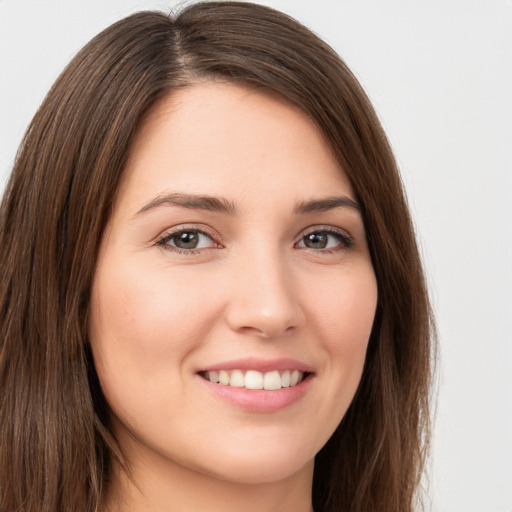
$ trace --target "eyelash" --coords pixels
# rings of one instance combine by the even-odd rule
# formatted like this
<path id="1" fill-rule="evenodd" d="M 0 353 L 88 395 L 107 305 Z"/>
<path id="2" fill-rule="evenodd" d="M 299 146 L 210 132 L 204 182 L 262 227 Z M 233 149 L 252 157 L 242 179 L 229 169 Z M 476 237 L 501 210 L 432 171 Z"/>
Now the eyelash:
<path id="1" fill-rule="evenodd" d="M 176 253 L 190 256 L 199 254 L 202 251 L 216 249 L 223 246 L 215 240 L 215 235 L 203 229 L 191 226 L 192 227 L 185 227 L 181 226 L 173 231 L 166 233 L 156 241 L 156 245 L 166 250 Z M 206 236 L 214 242 L 214 246 L 206 248 L 194 249 L 183 249 L 170 245 L 168 242 L 175 237 L 183 233 L 195 233 Z"/>
<path id="2" fill-rule="evenodd" d="M 307 236 L 314 234 L 326 234 L 332 236 L 338 241 L 340 245 L 336 247 L 316 250 L 310 248 L 311 250 L 325 254 L 331 254 L 349 250 L 354 244 L 353 238 L 345 232 L 334 228 L 330 226 L 315 226 L 313 230 L 309 230 L 310 228 L 302 233 L 298 243 L 302 242 Z"/>
<path id="3" fill-rule="evenodd" d="M 202 229 L 194 227 L 181 227 L 169 233 L 166 233 L 156 241 L 156 245 L 164 249 L 175 253 L 189 256 L 196 255 L 203 251 L 215 249 L 222 247 L 221 243 L 216 241 L 214 235 Z M 331 227 L 315 226 L 314 230 L 302 232 L 299 241 L 294 244 L 294 246 L 303 241 L 308 235 L 319 234 L 326 234 L 333 237 L 339 242 L 340 246 L 331 248 L 315 249 L 304 247 L 313 251 L 325 254 L 330 254 L 348 250 L 354 245 L 354 240 L 347 234 Z M 205 248 L 195 249 L 182 249 L 178 247 L 170 245 L 168 242 L 177 236 L 184 233 L 194 233 L 205 236 L 214 242 L 214 246 Z"/>

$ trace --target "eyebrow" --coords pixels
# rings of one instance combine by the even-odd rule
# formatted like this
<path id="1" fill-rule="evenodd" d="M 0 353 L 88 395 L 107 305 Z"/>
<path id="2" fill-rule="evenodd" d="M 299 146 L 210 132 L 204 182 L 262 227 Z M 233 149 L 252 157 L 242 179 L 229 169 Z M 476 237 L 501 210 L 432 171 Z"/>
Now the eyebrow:
<path id="1" fill-rule="evenodd" d="M 334 196 L 321 199 L 301 202 L 295 207 L 294 212 L 297 214 L 304 214 L 322 212 L 328 211 L 337 208 L 349 208 L 361 213 L 361 207 L 359 203 L 353 199 L 347 196 Z"/>
<path id="2" fill-rule="evenodd" d="M 210 196 L 178 193 L 171 193 L 158 196 L 140 209 L 137 213 L 137 215 L 162 205 L 178 206 L 194 210 L 203 210 L 227 214 L 233 216 L 237 214 L 237 209 L 234 203 L 224 198 L 219 198 Z"/>
<path id="3" fill-rule="evenodd" d="M 193 210 L 203 210 L 226 214 L 231 216 L 235 216 L 239 213 L 235 204 L 226 198 L 201 195 L 178 193 L 167 194 L 159 195 L 141 208 L 136 215 L 138 215 L 163 205 L 178 206 Z M 296 205 L 294 209 L 294 214 L 306 214 L 323 212 L 338 208 L 349 208 L 361 213 L 361 208 L 358 202 L 347 196 L 334 196 L 325 198 L 301 202 Z"/>

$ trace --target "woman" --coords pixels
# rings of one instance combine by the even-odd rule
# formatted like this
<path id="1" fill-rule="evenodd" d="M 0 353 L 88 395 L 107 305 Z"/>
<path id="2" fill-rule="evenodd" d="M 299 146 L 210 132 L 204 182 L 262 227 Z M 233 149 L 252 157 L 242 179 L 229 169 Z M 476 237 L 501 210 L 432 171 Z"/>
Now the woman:
<path id="1" fill-rule="evenodd" d="M 362 89 L 339 57 L 312 33 L 292 19 L 268 8 L 239 2 L 209 2 L 189 6 L 174 19 L 159 13 L 139 13 L 116 23 L 94 38 L 74 59 L 55 84 L 29 127 L 2 202 L 0 236 L 1 299 L 1 347 L 0 508 L 7 511 L 132 510 L 222 510 L 412 511 L 428 441 L 428 391 L 430 372 L 430 313 L 418 252 L 396 165 L 381 126 Z"/>

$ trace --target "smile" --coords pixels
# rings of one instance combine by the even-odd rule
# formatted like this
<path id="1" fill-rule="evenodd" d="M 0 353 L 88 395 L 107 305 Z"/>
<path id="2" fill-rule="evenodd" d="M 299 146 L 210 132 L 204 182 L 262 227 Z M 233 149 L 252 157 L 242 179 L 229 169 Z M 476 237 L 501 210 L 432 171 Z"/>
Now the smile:
<path id="1" fill-rule="evenodd" d="M 250 389 L 251 390 L 278 390 L 282 388 L 292 387 L 302 382 L 306 373 L 297 369 L 280 371 L 276 370 L 266 372 L 250 369 L 244 371 L 240 369 L 228 370 L 210 371 L 202 373 L 201 376 L 213 383 L 225 386 Z"/>
<path id="2" fill-rule="evenodd" d="M 302 400 L 308 392 L 316 375 L 316 367 L 302 361 L 290 358 L 283 358 L 265 359 L 249 357 L 214 364 L 201 368 L 196 374 L 203 388 L 223 402 L 242 410 L 254 413 L 270 413 L 283 410 Z"/>

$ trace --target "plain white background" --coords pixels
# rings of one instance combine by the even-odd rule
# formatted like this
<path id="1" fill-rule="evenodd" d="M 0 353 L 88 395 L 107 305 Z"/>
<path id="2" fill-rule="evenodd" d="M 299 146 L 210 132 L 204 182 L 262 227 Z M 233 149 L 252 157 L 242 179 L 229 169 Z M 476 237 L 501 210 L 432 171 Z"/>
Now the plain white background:
<path id="1" fill-rule="evenodd" d="M 429 492 L 434 512 L 512 512 L 512 203 L 512 0 L 269 0 L 260 2 L 282 10 L 298 18 L 330 43 L 354 70 L 376 106 L 397 155 L 415 219 L 438 320 L 440 340 L 439 393 Z M 108 24 L 134 11 L 145 9 L 169 9 L 175 1 L 91 0 L 84 2 L 65 0 L 0 0 L 0 191 L 6 181 L 23 132 L 54 79 L 79 48 Z"/>

